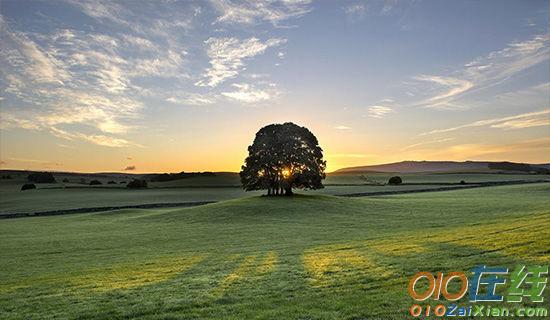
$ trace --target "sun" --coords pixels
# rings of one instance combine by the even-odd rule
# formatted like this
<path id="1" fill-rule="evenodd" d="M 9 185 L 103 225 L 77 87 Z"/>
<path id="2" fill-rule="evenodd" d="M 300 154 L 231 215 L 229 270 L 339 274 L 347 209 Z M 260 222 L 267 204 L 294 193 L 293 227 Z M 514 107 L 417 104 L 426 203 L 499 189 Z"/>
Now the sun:
<path id="1" fill-rule="evenodd" d="M 290 177 L 291 173 L 291 170 L 288 168 L 283 168 L 283 170 L 281 172 L 283 176 L 283 178 L 287 178 Z"/>

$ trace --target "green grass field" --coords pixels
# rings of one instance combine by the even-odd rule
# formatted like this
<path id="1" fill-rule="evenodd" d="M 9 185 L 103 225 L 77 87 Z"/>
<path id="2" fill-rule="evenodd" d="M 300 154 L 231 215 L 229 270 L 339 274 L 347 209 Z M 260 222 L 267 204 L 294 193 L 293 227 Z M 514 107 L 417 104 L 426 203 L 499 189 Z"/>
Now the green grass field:
<path id="1" fill-rule="evenodd" d="M 405 291 L 409 277 L 417 271 L 467 271 L 477 264 L 512 267 L 518 264 L 549 264 L 550 259 L 550 185 L 546 183 L 455 191 L 362 198 L 343 198 L 319 195 L 303 195 L 290 198 L 249 197 L 186 209 L 124 210 L 96 213 L 0 220 L 0 319 L 132 319 L 359 319 L 363 318 L 404 319 L 412 302 Z M 545 290 L 545 300 L 550 299 L 550 290 Z"/>
<path id="2" fill-rule="evenodd" d="M 74 175 L 55 174 L 57 182 L 69 177 L 70 183 L 36 184 L 38 190 L 20 191 L 21 185 L 26 182 L 26 174 L 13 175 L 13 179 L 0 180 L 0 214 L 27 213 L 84 208 L 105 207 L 116 207 L 132 205 L 136 205 L 206 201 L 219 201 L 259 195 L 263 192 L 246 192 L 241 189 L 238 175 L 233 173 L 219 173 L 213 177 L 197 177 L 165 182 L 150 182 L 147 190 L 128 190 L 124 184 L 106 184 L 109 181 L 129 181 L 125 175 L 120 174 L 104 177 L 96 175 Z M 455 184 L 463 180 L 469 183 L 474 183 L 494 181 L 528 181 L 545 179 L 550 180 L 548 175 L 467 173 L 416 173 L 414 174 L 398 174 L 403 177 L 404 185 L 397 186 L 387 185 L 366 185 L 358 174 L 329 174 L 324 183 L 326 188 L 318 190 L 302 191 L 306 194 L 317 195 L 341 195 L 357 193 L 399 191 L 427 189 L 443 187 L 437 183 Z M 368 174 L 369 180 L 385 183 L 392 174 L 382 173 Z M 104 184 L 99 186 L 92 186 L 76 183 L 84 176 L 86 180 L 97 179 L 101 180 Z"/>

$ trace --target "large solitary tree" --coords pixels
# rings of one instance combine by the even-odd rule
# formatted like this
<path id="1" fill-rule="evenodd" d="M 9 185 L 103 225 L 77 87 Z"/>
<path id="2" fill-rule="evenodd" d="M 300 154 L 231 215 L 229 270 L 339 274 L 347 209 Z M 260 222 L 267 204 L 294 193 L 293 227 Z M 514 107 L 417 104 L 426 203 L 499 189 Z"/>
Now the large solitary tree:
<path id="1" fill-rule="evenodd" d="M 245 161 L 240 174 L 242 185 L 245 190 L 268 190 L 268 195 L 277 195 L 281 194 L 292 195 L 292 188 L 313 189 L 323 188 L 322 181 L 325 177 L 326 161 L 323 160 L 323 154 L 317 139 L 307 128 L 299 126 L 290 122 L 282 124 L 272 124 L 259 129 L 252 145 L 248 147 L 249 154 Z"/>

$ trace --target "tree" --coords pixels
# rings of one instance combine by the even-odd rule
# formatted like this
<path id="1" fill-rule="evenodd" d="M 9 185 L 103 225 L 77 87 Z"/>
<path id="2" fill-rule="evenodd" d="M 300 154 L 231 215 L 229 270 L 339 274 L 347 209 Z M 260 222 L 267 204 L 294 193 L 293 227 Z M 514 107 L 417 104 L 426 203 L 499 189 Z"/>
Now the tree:
<path id="1" fill-rule="evenodd" d="M 402 181 L 401 177 L 397 176 L 394 176 L 389 179 L 388 184 L 395 185 L 397 185 L 402 183 Z"/>
<path id="2" fill-rule="evenodd" d="M 318 189 L 323 188 L 322 181 L 325 177 L 326 161 L 323 160 L 323 154 L 317 139 L 307 128 L 289 122 L 282 124 L 271 124 L 260 129 L 256 134 L 253 144 L 248 147 L 248 155 L 240 173 L 241 180 L 243 187 L 246 191 L 257 190 L 268 190 L 268 195 L 277 195 L 281 194 L 292 195 L 292 188 L 309 189 Z"/>
<path id="3" fill-rule="evenodd" d="M 90 185 L 102 185 L 102 182 L 98 180 L 91 180 L 89 184 Z"/>
<path id="4" fill-rule="evenodd" d="M 147 182 L 148 181 L 139 179 L 135 179 L 133 180 L 127 184 L 127 188 L 134 189 L 147 188 Z"/>
<path id="5" fill-rule="evenodd" d="M 28 175 L 27 180 L 31 182 L 38 183 L 55 183 L 56 181 L 53 175 L 49 172 L 36 172 Z"/>
<path id="6" fill-rule="evenodd" d="M 21 188 L 21 191 L 27 190 L 36 189 L 36 188 L 35 184 L 29 183 L 24 184 Z"/>

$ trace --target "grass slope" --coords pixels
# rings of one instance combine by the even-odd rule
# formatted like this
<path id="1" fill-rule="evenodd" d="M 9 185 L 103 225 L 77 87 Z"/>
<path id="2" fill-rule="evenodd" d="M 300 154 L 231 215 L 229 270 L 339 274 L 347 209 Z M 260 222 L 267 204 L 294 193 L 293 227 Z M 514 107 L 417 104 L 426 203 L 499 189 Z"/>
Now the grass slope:
<path id="1" fill-rule="evenodd" d="M 6 220 L 0 222 L 0 319 L 34 318 L 127 319 L 133 318 L 156 319 L 194 318 L 231 319 L 312 319 L 403 318 L 412 301 L 406 294 L 406 283 L 411 275 L 420 270 L 437 271 L 469 270 L 477 264 L 513 266 L 517 263 L 550 264 L 550 184 L 537 184 L 444 192 L 354 199 L 325 196 L 298 196 L 290 199 L 257 197 L 227 201 L 195 208 L 171 210 L 125 210 L 88 214 Z M 544 299 L 550 299 L 548 289 Z"/>

